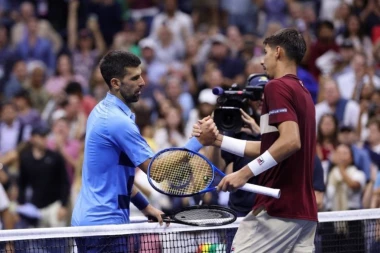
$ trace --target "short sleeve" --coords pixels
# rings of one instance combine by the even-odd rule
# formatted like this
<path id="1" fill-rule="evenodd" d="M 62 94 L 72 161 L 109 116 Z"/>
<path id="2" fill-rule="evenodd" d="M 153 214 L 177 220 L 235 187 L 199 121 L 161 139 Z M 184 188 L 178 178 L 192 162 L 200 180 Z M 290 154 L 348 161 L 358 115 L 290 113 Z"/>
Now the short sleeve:
<path id="1" fill-rule="evenodd" d="M 292 101 L 292 97 L 291 90 L 281 81 L 276 80 L 272 80 L 265 86 L 264 93 L 264 98 L 267 108 L 269 116 L 269 125 L 277 125 L 283 122 L 288 121 L 294 121 L 298 123 L 297 115 L 295 111 L 294 105 Z"/>
<path id="2" fill-rule="evenodd" d="M 125 154 L 126 154 L 135 167 L 137 167 L 150 158 L 153 157 L 153 152 L 150 147 L 142 136 L 137 126 L 133 120 L 128 118 L 129 119 L 125 122 L 123 117 L 123 121 L 119 119 L 109 121 L 114 121 L 116 122 L 110 125 L 110 133 L 111 137 Z"/>

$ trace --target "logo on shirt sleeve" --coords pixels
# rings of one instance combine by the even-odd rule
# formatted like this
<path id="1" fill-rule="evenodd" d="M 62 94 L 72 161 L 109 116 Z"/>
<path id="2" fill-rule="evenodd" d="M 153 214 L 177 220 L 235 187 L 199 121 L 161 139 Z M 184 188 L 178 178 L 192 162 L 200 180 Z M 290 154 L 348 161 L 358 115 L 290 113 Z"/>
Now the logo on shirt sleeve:
<path id="1" fill-rule="evenodd" d="M 257 158 L 257 161 L 260 166 L 265 162 L 263 158 L 261 156 Z"/>
<path id="2" fill-rule="evenodd" d="M 277 109 L 269 111 L 269 115 L 275 115 L 273 114 L 283 113 L 287 112 L 287 108 L 280 108 L 282 109 Z"/>

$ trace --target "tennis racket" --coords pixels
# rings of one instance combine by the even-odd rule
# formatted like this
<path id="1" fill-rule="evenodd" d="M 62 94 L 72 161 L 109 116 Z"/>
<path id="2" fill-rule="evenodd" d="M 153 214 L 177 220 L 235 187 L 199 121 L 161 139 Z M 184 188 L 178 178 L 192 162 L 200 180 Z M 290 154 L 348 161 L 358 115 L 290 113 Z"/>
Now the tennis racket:
<path id="1" fill-rule="evenodd" d="M 152 159 L 148 167 L 147 173 L 149 182 L 155 190 L 166 195 L 172 196 L 183 197 L 190 196 L 216 190 L 216 187 L 225 175 L 224 173 L 217 168 L 206 158 L 201 154 L 182 148 L 170 148 L 158 152 Z M 278 199 L 280 196 L 280 190 L 246 183 L 246 184 L 238 189 L 246 191 L 273 197 Z"/>
<path id="2" fill-rule="evenodd" d="M 164 222 L 177 223 L 194 226 L 220 226 L 229 224 L 234 222 L 237 217 L 236 213 L 232 210 L 224 207 L 216 206 L 191 206 L 183 209 L 170 215 L 163 214 L 162 217 Z M 158 221 L 154 216 L 148 216 L 148 219 L 152 221 Z"/>

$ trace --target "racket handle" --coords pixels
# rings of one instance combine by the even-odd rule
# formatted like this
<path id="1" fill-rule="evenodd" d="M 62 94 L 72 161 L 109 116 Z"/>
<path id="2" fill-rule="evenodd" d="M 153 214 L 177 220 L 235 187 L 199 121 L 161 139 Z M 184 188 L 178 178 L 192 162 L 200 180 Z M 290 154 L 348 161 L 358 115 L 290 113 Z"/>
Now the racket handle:
<path id="1" fill-rule="evenodd" d="M 281 192 L 279 189 L 275 189 L 267 187 L 259 186 L 260 185 L 250 184 L 248 183 L 246 184 L 239 189 L 242 190 L 249 192 L 260 194 L 276 198 L 277 199 L 279 199 L 281 194 Z"/>

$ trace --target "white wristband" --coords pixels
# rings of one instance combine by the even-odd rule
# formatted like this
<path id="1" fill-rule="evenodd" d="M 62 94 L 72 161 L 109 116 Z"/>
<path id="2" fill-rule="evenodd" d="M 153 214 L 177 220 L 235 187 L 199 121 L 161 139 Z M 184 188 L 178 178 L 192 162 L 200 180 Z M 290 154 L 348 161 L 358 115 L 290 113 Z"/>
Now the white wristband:
<path id="1" fill-rule="evenodd" d="M 269 169 L 276 165 L 277 165 L 277 163 L 269 152 L 270 151 L 266 151 L 260 156 L 248 164 L 248 166 L 254 175 L 255 176 L 256 176 Z"/>
<path id="2" fill-rule="evenodd" d="M 242 157 L 244 157 L 244 153 L 247 141 L 233 138 L 227 136 L 223 136 L 223 139 L 221 145 L 221 149 L 228 152 L 236 155 Z"/>

